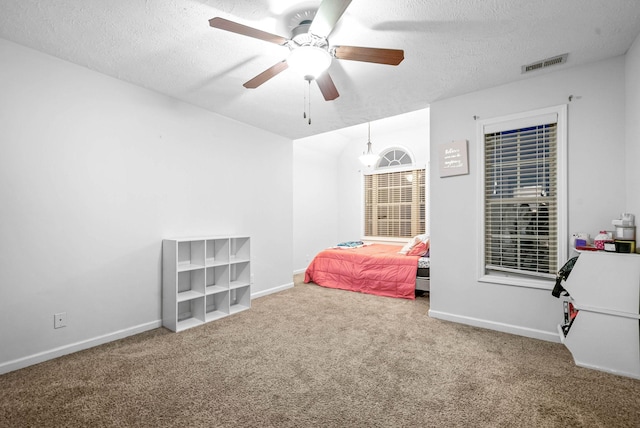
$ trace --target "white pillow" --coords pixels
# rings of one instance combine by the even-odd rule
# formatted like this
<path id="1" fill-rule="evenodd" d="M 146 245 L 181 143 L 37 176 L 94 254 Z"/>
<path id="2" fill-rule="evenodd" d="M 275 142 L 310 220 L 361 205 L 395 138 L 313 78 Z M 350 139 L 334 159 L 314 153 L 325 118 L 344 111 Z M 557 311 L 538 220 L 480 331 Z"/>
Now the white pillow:
<path id="1" fill-rule="evenodd" d="M 403 247 L 398 253 L 401 254 L 405 255 L 415 246 L 419 243 L 422 242 L 426 243 L 429 239 L 429 236 L 426 234 L 420 234 L 422 235 L 417 235 L 407 242 Z"/>
<path id="2" fill-rule="evenodd" d="M 403 247 L 398 253 L 401 254 L 405 255 L 416 245 L 421 241 L 416 236 L 407 242 Z"/>

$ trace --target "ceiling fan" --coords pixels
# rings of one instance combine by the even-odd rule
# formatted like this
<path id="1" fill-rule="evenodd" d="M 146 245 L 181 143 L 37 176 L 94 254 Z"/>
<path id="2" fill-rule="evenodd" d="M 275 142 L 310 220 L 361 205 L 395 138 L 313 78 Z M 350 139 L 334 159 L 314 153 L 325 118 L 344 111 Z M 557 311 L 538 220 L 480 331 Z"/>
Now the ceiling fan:
<path id="1" fill-rule="evenodd" d="M 336 99 L 339 95 L 336 87 L 327 70 L 333 58 L 340 59 L 391 65 L 398 65 L 404 58 L 404 50 L 348 46 L 330 46 L 327 38 L 352 0 L 323 0 L 312 19 L 304 19 L 295 26 L 292 30 L 290 39 L 218 17 L 209 20 L 210 26 L 216 28 L 247 36 L 288 47 L 290 51 L 290 55 L 243 84 L 245 88 L 256 88 L 280 73 L 289 68 L 297 69 L 307 81 L 315 80 L 325 100 L 329 101 Z"/>

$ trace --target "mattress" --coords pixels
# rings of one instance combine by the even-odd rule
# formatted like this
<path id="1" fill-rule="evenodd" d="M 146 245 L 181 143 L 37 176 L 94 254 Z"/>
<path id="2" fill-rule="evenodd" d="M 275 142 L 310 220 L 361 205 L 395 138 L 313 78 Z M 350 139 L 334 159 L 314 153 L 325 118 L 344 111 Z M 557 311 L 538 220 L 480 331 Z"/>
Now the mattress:
<path id="1" fill-rule="evenodd" d="M 430 275 L 430 258 L 428 257 L 422 257 L 418 260 L 417 277 L 424 277 L 428 278 Z"/>

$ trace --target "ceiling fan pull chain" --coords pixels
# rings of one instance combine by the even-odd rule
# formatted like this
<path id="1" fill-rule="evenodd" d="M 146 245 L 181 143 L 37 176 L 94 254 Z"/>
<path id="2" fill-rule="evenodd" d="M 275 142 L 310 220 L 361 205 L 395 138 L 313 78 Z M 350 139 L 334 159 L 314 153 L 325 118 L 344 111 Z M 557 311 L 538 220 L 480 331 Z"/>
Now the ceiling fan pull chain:
<path id="1" fill-rule="evenodd" d="M 303 119 L 306 119 L 307 117 L 307 113 L 306 109 L 307 107 L 306 90 L 304 90 L 303 93 Z"/>
<path id="2" fill-rule="evenodd" d="M 307 93 L 308 99 L 308 113 L 309 111 L 308 118 L 308 125 L 311 125 L 311 100 L 310 91 L 311 83 L 311 79 L 307 79 L 308 83 Z"/>

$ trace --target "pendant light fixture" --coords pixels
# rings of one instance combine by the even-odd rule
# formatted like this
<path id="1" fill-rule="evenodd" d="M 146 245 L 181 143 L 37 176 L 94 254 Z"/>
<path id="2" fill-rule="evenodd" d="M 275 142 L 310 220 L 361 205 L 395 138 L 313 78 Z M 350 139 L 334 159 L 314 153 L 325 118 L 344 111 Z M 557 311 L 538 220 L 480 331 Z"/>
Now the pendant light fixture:
<path id="1" fill-rule="evenodd" d="M 370 137 L 370 121 L 368 124 L 368 133 L 367 152 L 360 156 L 359 159 L 362 164 L 368 167 L 370 167 L 374 165 L 380 156 L 372 152 L 372 145 Z"/>

